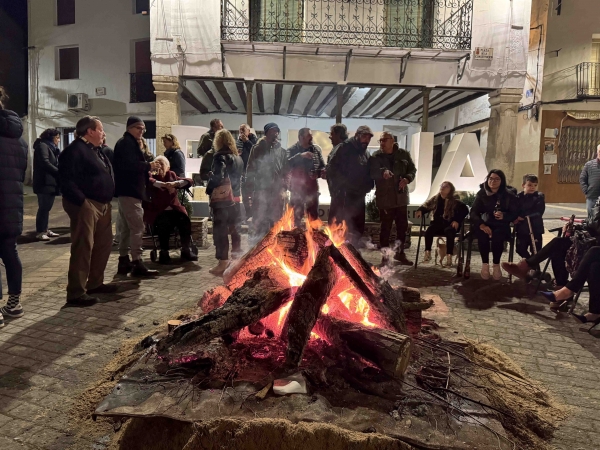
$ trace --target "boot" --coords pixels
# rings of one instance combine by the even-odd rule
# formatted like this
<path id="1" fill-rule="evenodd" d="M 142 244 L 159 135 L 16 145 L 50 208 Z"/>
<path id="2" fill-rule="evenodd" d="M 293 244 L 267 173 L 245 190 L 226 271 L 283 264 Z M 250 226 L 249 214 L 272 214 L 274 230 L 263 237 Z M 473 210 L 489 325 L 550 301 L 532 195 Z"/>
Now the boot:
<path id="1" fill-rule="evenodd" d="M 229 263 L 229 260 L 219 260 L 219 262 L 216 266 L 209 270 L 209 274 L 210 273 L 216 276 L 222 276 L 227 268 Z"/>
<path id="2" fill-rule="evenodd" d="M 127 256 L 120 256 L 118 260 L 118 272 L 116 272 L 120 275 L 126 275 L 132 271 L 133 266 L 130 260 L 130 258 L 127 254 Z"/>
<path id="3" fill-rule="evenodd" d="M 171 258 L 168 250 L 160 250 L 160 252 L 158 262 L 160 264 L 170 264 L 171 260 Z"/>
<path id="4" fill-rule="evenodd" d="M 423 263 L 427 263 L 431 261 L 431 251 L 427 251 L 427 249 L 424 254 L 423 261 Z"/>
<path id="5" fill-rule="evenodd" d="M 133 268 L 131 272 L 132 276 L 138 277 L 151 276 L 155 276 L 159 274 L 160 273 L 156 270 L 152 270 L 147 268 L 144 264 L 142 260 L 140 259 L 141 260 L 136 260 L 132 262 Z"/>
<path id="6" fill-rule="evenodd" d="M 402 251 L 403 252 L 397 251 L 394 257 L 396 261 L 400 262 L 401 265 L 412 266 L 415 264 L 412 261 L 408 260 L 404 252 Z"/>
<path id="7" fill-rule="evenodd" d="M 192 252 L 190 248 L 188 247 L 183 247 L 181 250 L 181 259 L 185 261 L 198 261 L 198 256 Z"/>
<path id="8" fill-rule="evenodd" d="M 527 263 L 525 259 L 522 259 L 518 264 L 512 263 L 502 263 L 502 267 L 508 274 L 524 280 L 527 276 L 529 270 L 531 269 Z"/>

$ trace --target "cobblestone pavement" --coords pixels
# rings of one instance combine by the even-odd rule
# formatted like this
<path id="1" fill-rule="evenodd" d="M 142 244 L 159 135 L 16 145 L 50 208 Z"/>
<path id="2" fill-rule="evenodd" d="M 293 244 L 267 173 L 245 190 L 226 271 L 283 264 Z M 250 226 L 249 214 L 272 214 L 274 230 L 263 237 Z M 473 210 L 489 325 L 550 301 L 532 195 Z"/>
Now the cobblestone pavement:
<path id="1" fill-rule="evenodd" d="M 66 449 L 71 447 L 103 450 L 111 437 L 105 431 L 80 437 L 68 417 L 75 397 L 93 382 L 102 368 L 111 360 L 124 339 L 138 335 L 151 328 L 155 321 L 163 321 L 178 311 L 191 307 L 204 291 L 220 282 L 206 271 L 214 261 L 214 248 L 200 251 L 200 262 L 161 268 L 161 278 L 140 281 L 123 278 L 114 279 L 123 286 L 116 296 L 103 296 L 101 303 L 89 308 L 66 308 L 64 303 L 69 253 L 68 221 L 58 200 L 52 212 L 50 225 L 61 237 L 47 243 L 36 242 L 34 238 L 35 198 L 28 198 L 26 202 L 25 230 L 19 248 L 25 272 L 23 304 L 27 314 L 23 318 L 10 321 L 0 332 L 0 449 Z M 550 314 L 540 298 L 529 299 L 523 283 L 483 281 L 477 274 L 479 267 L 473 256 L 473 277 L 468 281 L 453 279 L 454 270 L 426 264 L 416 269 L 400 267 L 390 281 L 420 288 L 424 292 L 438 295 L 444 300 L 428 316 L 438 321 L 444 334 L 480 340 L 497 346 L 519 363 L 535 379 L 542 381 L 566 403 L 574 407 L 572 415 L 558 430 L 554 444 L 557 449 L 600 449 L 600 421 L 596 421 L 600 392 L 597 388 L 600 380 L 600 349 L 596 338 L 588 334 L 570 316 Z M 113 253 L 106 271 L 108 282 L 116 272 L 117 254 Z M 379 252 L 365 252 L 368 260 L 375 264 L 379 262 Z M 584 310 L 588 299 L 584 293 L 578 307 Z M 413 258 L 417 239 L 413 237 L 413 247 L 408 253 Z"/>

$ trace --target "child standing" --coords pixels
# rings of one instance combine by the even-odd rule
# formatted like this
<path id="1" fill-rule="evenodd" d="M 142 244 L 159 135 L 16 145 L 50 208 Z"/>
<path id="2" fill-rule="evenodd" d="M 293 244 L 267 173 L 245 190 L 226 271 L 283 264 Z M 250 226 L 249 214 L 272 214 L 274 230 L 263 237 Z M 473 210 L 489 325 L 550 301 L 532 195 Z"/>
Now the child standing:
<path id="1" fill-rule="evenodd" d="M 538 191 L 538 177 L 533 174 L 528 174 L 523 177 L 522 192 L 518 194 L 519 206 L 519 216 L 514 222 L 516 229 L 516 250 L 518 255 L 525 259 L 530 257 L 534 252 L 531 239 L 531 233 L 527 219 L 529 217 L 535 241 L 536 248 L 538 252 L 542 245 L 542 236 L 544 232 L 543 215 L 545 211 L 545 201 L 544 194 Z"/>

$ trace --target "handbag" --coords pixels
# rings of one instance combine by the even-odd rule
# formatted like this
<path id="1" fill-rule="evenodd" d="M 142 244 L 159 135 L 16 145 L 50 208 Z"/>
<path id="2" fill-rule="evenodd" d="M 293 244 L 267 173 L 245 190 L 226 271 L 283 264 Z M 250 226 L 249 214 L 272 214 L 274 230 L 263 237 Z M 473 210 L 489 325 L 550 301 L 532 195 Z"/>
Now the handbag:
<path id="1" fill-rule="evenodd" d="M 209 204 L 211 208 L 222 208 L 232 206 L 235 204 L 234 199 L 231 182 L 228 176 L 224 177 L 219 186 L 213 189 L 212 193 L 210 195 L 210 199 Z"/>

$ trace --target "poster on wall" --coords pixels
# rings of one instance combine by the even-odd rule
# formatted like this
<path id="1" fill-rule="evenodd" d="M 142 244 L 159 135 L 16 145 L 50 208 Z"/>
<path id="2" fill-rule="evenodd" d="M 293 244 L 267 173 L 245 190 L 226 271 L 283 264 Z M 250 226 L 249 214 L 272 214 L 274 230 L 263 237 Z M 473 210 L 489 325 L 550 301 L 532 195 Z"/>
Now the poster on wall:
<path id="1" fill-rule="evenodd" d="M 552 172 L 552 165 L 550 164 L 545 164 L 544 167 L 544 175 L 550 175 Z"/>
<path id="2" fill-rule="evenodd" d="M 544 149 L 545 153 L 554 153 L 555 149 L 555 140 L 553 139 L 551 140 L 545 140 L 544 143 Z"/>
<path id="3" fill-rule="evenodd" d="M 557 164 L 557 155 L 558 154 L 554 153 L 545 152 L 544 155 L 543 159 L 543 163 L 546 164 L 550 165 L 553 164 Z"/>

